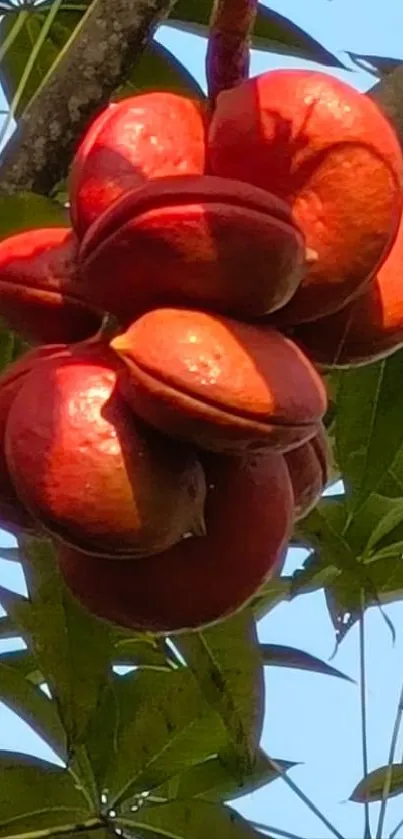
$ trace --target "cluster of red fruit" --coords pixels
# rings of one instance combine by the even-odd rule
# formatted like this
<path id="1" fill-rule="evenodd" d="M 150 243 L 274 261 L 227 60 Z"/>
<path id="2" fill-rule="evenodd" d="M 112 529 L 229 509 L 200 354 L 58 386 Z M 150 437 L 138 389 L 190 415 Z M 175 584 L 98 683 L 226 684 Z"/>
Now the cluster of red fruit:
<path id="1" fill-rule="evenodd" d="M 0 244 L 0 311 L 7 324 L 36 346 L 0 378 L 0 520 L 12 530 L 45 531 L 53 538 L 62 574 L 73 592 L 91 612 L 133 629 L 169 632 L 213 622 L 243 605 L 283 562 L 293 523 L 318 501 L 328 476 L 328 452 L 322 420 L 326 410 L 326 390 L 315 364 L 362 363 L 391 351 L 403 342 L 403 283 L 400 278 L 403 159 L 393 130 L 372 101 L 343 83 L 318 72 L 273 71 L 220 94 L 213 115 L 193 100 L 167 93 L 150 93 L 109 105 L 90 126 L 73 161 L 70 179 L 71 229 L 36 229 L 11 237 Z M 105 312 L 115 317 L 118 325 L 112 339 L 101 326 Z"/>

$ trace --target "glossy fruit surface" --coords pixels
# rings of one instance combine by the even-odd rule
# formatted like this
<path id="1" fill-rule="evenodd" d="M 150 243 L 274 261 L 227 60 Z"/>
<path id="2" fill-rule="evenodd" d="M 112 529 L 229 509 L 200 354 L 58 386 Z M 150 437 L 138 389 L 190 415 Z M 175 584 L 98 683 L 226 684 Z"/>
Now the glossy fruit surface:
<path id="1" fill-rule="evenodd" d="M 111 345 L 125 361 L 125 370 L 119 373 L 119 387 L 136 414 L 165 433 L 195 442 L 203 448 L 220 451 L 237 451 L 244 448 L 264 448 L 268 446 L 284 450 L 312 437 L 326 408 L 326 394 L 323 383 L 313 366 L 294 344 L 279 333 L 267 328 L 239 323 L 231 319 L 194 310 L 168 309 L 150 311 L 133 324 L 126 333 L 112 340 Z"/>
<path id="2" fill-rule="evenodd" d="M 360 290 L 386 257 L 396 235 L 402 209 L 403 162 L 399 145 L 392 127 L 372 100 L 345 83 L 322 72 L 306 70 L 274 70 L 247 81 L 233 89 L 220 94 L 210 127 L 208 149 L 210 170 L 213 174 L 247 181 L 276 194 L 290 204 L 295 221 L 304 234 L 310 254 L 306 276 L 293 298 L 281 313 L 281 324 L 292 324 L 312 320 L 339 309 Z"/>
<path id="3" fill-rule="evenodd" d="M 8 418 L 11 407 L 27 376 L 43 360 L 55 355 L 64 354 L 66 350 L 66 345 L 47 345 L 27 352 L 18 360 L 9 365 L 0 377 L 0 526 L 16 535 L 22 531 L 35 531 L 36 526 L 34 521 L 18 497 L 8 470 L 5 454 L 5 437 Z"/>
<path id="4" fill-rule="evenodd" d="M 202 523 L 205 486 L 203 471 L 192 451 L 160 436 L 137 421 L 115 389 L 117 360 L 108 349 L 93 345 L 83 350 L 77 349 L 68 357 L 49 359 L 27 377 L 11 407 L 6 428 L 6 457 L 14 485 L 21 499 L 47 530 L 70 544 L 98 555 L 132 556 L 149 554 L 166 548 L 182 538 L 185 533 L 199 529 Z"/>
<path id="5" fill-rule="evenodd" d="M 295 339 L 310 357 L 320 364 L 330 367 L 356 366 L 369 363 L 386 356 L 403 345 L 403 225 L 401 223 L 396 241 L 387 259 L 375 276 L 357 298 L 340 311 L 311 323 L 298 325 L 293 331 Z"/>
<path id="6" fill-rule="evenodd" d="M 214 456 L 204 463 L 208 488 L 206 504 L 206 535 L 187 539 L 158 555 L 134 562 L 97 561 L 64 547 L 58 553 L 60 567 L 68 586 L 85 607 L 95 614 L 119 625 L 140 631 L 173 632 L 187 628 L 196 628 L 229 615 L 250 599 L 264 581 L 280 570 L 285 557 L 293 519 L 293 496 L 288 472 L 282 455 L 271 454 L 245 459 Z"/>
<path id="7" fill-rule="evenodd" d="M 239 182 L 205 175 L 156 179 L 142 188 L 126 193 L 92 225 L 80 248 L 80 266 L 85 283 L 86 296 L 127 323 L 149 308 L 167 304 L 194 305 L 244 317 L 260 315 L 284 305 L 290 298 L 301 281 L 305 257 L 304 239 L 293 222 L 287 204 L 263 191 Z"/>
<path id="8" fill-rule="evenodd" d="M 33 343 L 73 342 L 84 340 L 97 332 L 102 320 L 101 313 L 87 304 L 83 297 L 77 267 L 77 242 L 70 228 L 39 228 L 20 233 L 7 238 L 0 242 L 0 316 L 10 328 L 18 332 L 24 340 Z"/>
<path id="9" fill-rule="evenodd" d="M 293 489 L 295 515 L 296 519 L 304 518 L 318 503 L 329 478 L 329 472 L 330 452 L 324 427 L 321 425 L 318 432 L 312 439 L 284 455 L 289 472 Z"/>
<path id="10" fill-rule="evenodd" d="M 151 92 L 112 103 L 98 115 L 86 132 L 74 158 L 70 175 L 70 210 L 73 224 L 79 236 L 83 235 L 93 221 L 124 192 L 142 185 L 147 179 L 168 175 L 201 174 L 205 169 L 205 116 L 202 105 L 188 98 L 168 92 Z"/>

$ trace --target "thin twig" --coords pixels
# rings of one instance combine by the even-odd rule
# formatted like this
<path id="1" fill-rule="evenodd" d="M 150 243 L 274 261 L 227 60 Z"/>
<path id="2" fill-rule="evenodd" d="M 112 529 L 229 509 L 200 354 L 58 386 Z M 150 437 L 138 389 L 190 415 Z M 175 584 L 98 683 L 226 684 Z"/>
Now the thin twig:
<path id="1" fill-rule="evenodd" d="M 206 58 L 206 71 L 208 94 L 212 107 L 220 91 L 234 87 L 247 78 L 249 74 L 251 37 L 257 13 L 257 0 L 214 0 L 209 26 L 209 35 Z"/>
<path id="2" fill-rule="evenodd" d="M 364 778 L 366 779 L 369 773 L 368 752 L 367 723 L 367 712 L 366 697 L 367 693 L 366 682 L 366 660 L 365 637 L 365 624 L 364 620 L 365 606 L 365 593 L 361 588 L 361 605 L 359 621 L 359 652 L 360 674 L 360 694 L 361 716 L 362 752 Z M 371 839 L 370 814 L 368 797 L 366 797 L 364 804 L 364 839 Z"/>
<path id="3" fill-rule="evenodd" d="M 381 839 L 389 796 L 391 788 L 392 776 L 392 769 L 395 757 L 400 728 L 403 717 L 403 685 L 402 683 L 392 734 L 388 759 L 388 765 L 385 777 L 382 793 L 382 800 L 381 802 L 376 836 Z M 399 824 L 398 829 L 401 828 Z"/>

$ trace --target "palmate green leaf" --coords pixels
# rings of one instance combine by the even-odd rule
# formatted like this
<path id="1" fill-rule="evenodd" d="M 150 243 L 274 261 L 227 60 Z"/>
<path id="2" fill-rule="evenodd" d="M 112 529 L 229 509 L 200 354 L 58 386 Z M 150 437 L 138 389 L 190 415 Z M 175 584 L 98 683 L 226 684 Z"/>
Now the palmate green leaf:
<path id="1" fill-rule="evenodd" d="M 357 511 L 371 493 L 376 492 L 385 475 L 399 456 L 403 446 L 403 392 L 400 384 L 403 374 L 403 352 L 399 351 L 390 357 L 373 365 L 344 372 L 340 380 L 337 397 L 336 422 L 336 454 L 347 488 L 352 510 Z"/>
<path id="2" fill-rule="evenodd" d="M 291 588 L 292 576 L 280 576 L 278 575 L 263 585 L 253 600 L 251 604 L 254 616 L 258 620 L 267 615 L 273 608 L 280 603 L 291 599 Z"/>
<path id="3" fill-rule="evenodd" d="M 356 787 L 349 799 L 356 802 L 373 801 L 378 801 L 382 800 L 385 781 L 391 771 L 391 779 L 388 797 L 389 798 L 403 793 L 403 763 L 396 763 L 391 766 L 383 766 L 369 773 Z"/>
<path id="4" fill-rule="evenodd" d="M 67 211 L 58 204 L 50 199 L 30 192 L 20 192 L 14 195 L 0 195 L 0 241 L 14 234 L 30 229 L 42 227 L 62 227 L 69 224 Z"/>
<path id="5" fill-rule="evenodd" d="M 124 817 L 119 815 L 116 820 L 116 826 L 124 830 L 133 829 L 138 837 L 144 839 L 188 839 L 205 839 L 210 836 L 216 839 L 261 839 L 262 834 L 255 831 L 251 824 L 230 808 L 224 805 L 206 801 L 196 798 L 191 798 L 152 806 L 143 806 L 138 811 Z"/>
<path id="6" fill-rule="evenodd" d="M 96 824 L 98 820 L 90 810 L 87 801 L 75 784 L 68 772 L 36 758 L 4 752 L 0 754 L 0 839 L 9 839 L 22 836 L 27 839 L 45 835 L 42 831 L 48 831 L 50 837 L 52 828 L 59 832 L 62 827 L 73 832 L 78 827 L 90 827 Z"/>
<path id="7" fill-rule="evenodd" d="M 295 572 L 292 589 L 294 594 L 312 590 L 312 586 L 319 583 L 325 587 L 327 603 L 339 642 L 360 615 L 363 594 L 365 605 L 381 605 L 401 598 L 403 590 L 403 562 L 396 561 L 401 549 L 398 539 L 402 539 L 401 525 L 393 526 L 400 518 L 400 502 L 373 494 L 355 515 L 351 515 L 347 500 L 342 497 L 322 499 L 318 507 L 298 526 L 307 543 L 315 549 L 305 562 L 302 570 Z M 388 552 L 384 557 L 377 555 L 386 545 Z"/>
<path id="8" fill-rule="evenodd" d="M 88 614 L 71 596 L 64 585 L 58 571 L 50 542 L 37 539 L 26 539 L 23 548 L 28 559 L 24 567 L 30 598 L 30 608 L 25 610 L 22 620 L 25 640 L 34 653 L 56 702 L 70 745 L 79 741 L 98 702 L 100 694 L 108 679 L 112 652 L 112 631 L 107 625 Z"/>
<path id="9" fill-rule="evenodd" d="M 114 643 L 114 649 L 113 656 L 115 664 L 120 664 L 131 665 L 139 667 L 152 667 L 162 669 L 172 669 L 169 664 L 172 659 L 172 654 L 168 656 L 168 652 L 164 654 L 164 642 L 152 636 L 148 637 L 141 634 L 134 633 L 130 636 L 126 637 L 118 632 L 116 632 Z"/>
<path id="10" fill-rule="evenodd" d="M 259 4 L 259 9 L 252 42 L 253 48 L 281 54 L 287 54 L 313 61 L 329 66 L 344 68 L 344 66 L 337 57 L 327 50 L 306 32 L 286 18 L 263 5 Z M 170 17 L 166 23 L 193 33 L 206 36 L 208 31 L 208 24 L 211 11 L 211 0 L 179 0 L 174 7 Z"/>
<path id="11" fill-rule="evenodd" d="M 61 759 L 65 761 L 67 757 L 65 734 L 58 715 L 55 703 L 46 696 L 39 688 L 32 684 L 18 668 L 6 664 L 0 658 L 0 698 L 2 702 L 14 711 L 32 727 L 51 747 Z"/>
<path id="12" fill-rule="evenodd" d="M 238 783 L 219 756 L 212 757 L 201 763 L 186 769 L 159 787 L 153 790 L 153 798 L 171 799 L 176 798 L 190 798 L 197 797 L 212 801 L 224 801 L 233 800 L 257 790 L 280 777 L 277 771 L 273 767 L 264 751 L 259 749 L 256 756 L 255 764 L 249 775 L 244 778 L 243 782 Z M 285 772 L 298 764 L 292 762 L 281 760 L 275 760 Z"/>
<path id="13" fill-rule="evenodd" d="M 245 609 L 230 619 L 198 632 L 179 635 L 175 640 L 175 644 L 185 659 L 199 685 L 206 700 L 220 716 L 226 729 L 228 738 L 227 758 L 236 776 L 240 779 L 250 772 L 255 760 L 256 750 L 261 736 L 264 713 L 264 678 L 262 662 L 258 646 L 256 626 L 251 610 Z"/>
<path id="14" fill-rule="evenodd" d="M 197 99 L 205 100 L 205 94 L 196 80 L 182 63 L 177 59 L 173 53 L 156 41 L 150 41 L 138 62 L 128 78 L 126 83 L 118 92 L 117 98 L 135 94 L 144 91 L 161 90 L 190 96 Z"/>
<path id="15" fill-rule="evenodd" d="M 36 62 L 30 75 L 22 97 L 16 112 L 17 119 L 34 95 L 58 57 L 60 51 L 65 45 L 82 17 L 80 12 L 64 11 L 57 15 L 41 48 Z M 46 18 L 47 9 L 30 13 L 27 17 L 23 26 L 0 64 L 0 76 L 6 98 L 10 104 L 17 89 L 29 57 Z M 16 15 L 7 15 L 0 21 L 0 41 L 3 43 L 15 21 Z"/>
<path id="16" fill-rule="evenodd" d="M 102 703 L 89 728 L 86 748 L 100 788 L 108 790 L 108 806 L 115 809 L 117 804 L 135 795 L 154 788 L 186 767 L 199 762 L 218 752 L 225 742 L 225 730 L 218 715 L 213 713 L 203 700 L 197 685 L 189 670 L 184 668 L 169 673 L 150 670 L 137 671 L 124 677 L 115 678 L 105 693 Z"/>
<path id="17" fill-rule="evenodd" d="M 260 648 L 264 666 L 276 666 L 293 668 L 335 677 L 343 679 L 354 683 L 354 679 L 345 674 L 318 658 L 302 650 L 275 644 L 267 644 L 261 643 Z"/>

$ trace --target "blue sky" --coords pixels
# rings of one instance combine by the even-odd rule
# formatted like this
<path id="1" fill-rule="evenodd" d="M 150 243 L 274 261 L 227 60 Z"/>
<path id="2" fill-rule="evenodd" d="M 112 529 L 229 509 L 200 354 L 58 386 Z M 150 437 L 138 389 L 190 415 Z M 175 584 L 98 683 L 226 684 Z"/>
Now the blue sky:
<path id="1" fill-rule="evenodd" d="M 290 774 L 347 839 L 357 839 L 363 835 L 363 812 L 361 806 L 347 801 L 362 773 L 359 689 L 357 685 L 323 676 L 278 668 L 266 670 L 267 710 L 262 744 L 272 756 L 301 762 Z M 306 29 L 332 51 L 387 55 L 403 59 L 403 7 L 395 0 L 385 0 L 382 4 L 367 0 L 309 0 L 308 4 L 295 0 L 273 0 L 271 6 Z M 396 628 L 397 640 L 393 647 L 390 633 L 377 609 L 370 609 L 365 618 L 367 652 L 369 759 L 371 769 L 386 763 L 399 693 L 403 679 L 403 603 L 395 603 L 386 609 Z M 295 646 L 328 660 L 334 651 L 334 635 L 326 609 L 323 594 L 302 596 L 290 604 L 281 604 L 259 624 L 259 634 L 262 641 Z M 237 808 L 247 817 L 310 839 L 327 839 L 331 834 L 281 780 L 237 802 Z M 36 735 L 10 711 L 0 704 L 0 748 L 29 752 L 49 758 L 50 754 Z M 171 28 L 162 27 L 157 38 L 173 50 L 203 85 L 205 42 L 201 39 L 174 32 Z M 359 679 L 358 630 L 356 626 L 347 636 L 332 663 L 349 675 Z M 252 74 L 274 67 L 315 66 L 293 59 L 253 53 Z M 24 593 L 24 583 L 20 567 L 0 559 L 1 584 Z M 388 835 L 403 816 L 403 795 L 392 800 L 388 808 L 384 836 Z M 373 78 L 365 72 L 333 71 L 363 91 L 373 84 Z M 305 554 L 301 551 L 291 551 L 284 572 L 289 573 L 301 565 Z M 396 759 L 403 760 L 403 732 Z M 378 807 L 374 805 L 371 809 L 374 833 Z M 10 538 L 4 535 L 0 546 L 10 546 Z M 396 838 L 403 839 L 403 827 Z"/>

